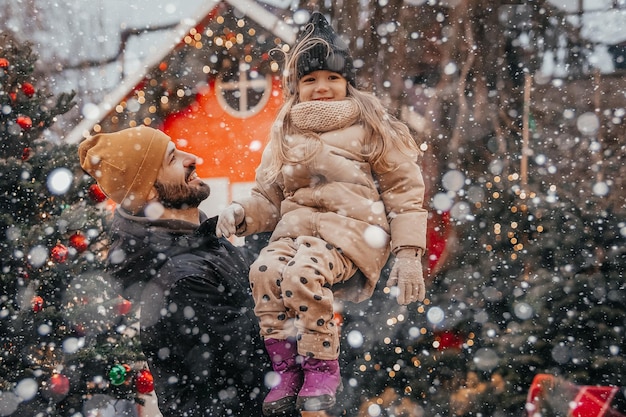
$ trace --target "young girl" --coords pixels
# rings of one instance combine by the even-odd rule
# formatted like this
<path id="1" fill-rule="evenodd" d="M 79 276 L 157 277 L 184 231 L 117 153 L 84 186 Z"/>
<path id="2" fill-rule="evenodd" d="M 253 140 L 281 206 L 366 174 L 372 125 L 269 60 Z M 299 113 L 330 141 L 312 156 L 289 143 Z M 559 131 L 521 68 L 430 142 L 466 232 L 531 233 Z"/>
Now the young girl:
<path id="1" fill-rule="evenodd" d="M 297 409 L 311 411 L 324 410 L 334 406 L 336 393 L 342 388 L 338 363 L 339 347 L 338 330 L 333 319 L 333 298 L 359 302 L 370 298 L 391 251 L 396 257 L 388 283 L 401 305 L 424 299 L 425 291 L 421 262 L 425 244 L 427 212 L 423 209 L 424 184 L 417 160 L 420 153 L 407 127 L 387 113 L 377 98 L 356 88 L 351 54 L 321 14 L 315 12 L 287 58 L 284 81 L 285 103 L 278 115 L 256 175 L 256 184 L 249 197 L 232 203 L 220 215 L 217 226 L 217 236 L 242 236 L 264 231 L 273 231 L 270 241 L 251 267 L 250 282 L 262 336 L 279 380 L 264 400 L 264 415 L 276 415 Z"/>

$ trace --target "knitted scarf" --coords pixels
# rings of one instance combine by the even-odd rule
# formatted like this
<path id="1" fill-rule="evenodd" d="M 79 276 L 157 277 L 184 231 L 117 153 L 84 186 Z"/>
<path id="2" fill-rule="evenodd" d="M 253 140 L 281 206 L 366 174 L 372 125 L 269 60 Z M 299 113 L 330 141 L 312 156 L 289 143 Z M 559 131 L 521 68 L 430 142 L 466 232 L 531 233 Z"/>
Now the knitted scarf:
<path id="1" fill-rule="evenodd" d="M 302 102 L 294 105 L 290 112 L 291 121 L 296 128 L 305 131 L 312 131 L 318 133 L 331 131 L 347 127 L 353 125 L 359 118 L 359 109 L 353 99 L 347 99 L 339 101 L 312 101 Z"/>

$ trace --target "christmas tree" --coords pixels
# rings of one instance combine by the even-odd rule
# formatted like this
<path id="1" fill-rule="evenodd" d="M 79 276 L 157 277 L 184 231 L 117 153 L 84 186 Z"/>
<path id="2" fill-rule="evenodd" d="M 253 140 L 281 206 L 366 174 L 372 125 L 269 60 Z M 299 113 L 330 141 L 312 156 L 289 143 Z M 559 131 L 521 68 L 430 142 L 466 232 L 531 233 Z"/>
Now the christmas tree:
<path id="1" fill-rule="evenodd" d="M 29 44 L 22 44 L 5 34 L 0 40 L 0 285 L 0 346 L 0 416 L 80 416 L 111 405 L 113 398 L 134 401 L 138 393 L 152 391 L 151 376 L 148 370 L 140 368 L 142 358 L 139 345 L 131 330 L 133 306 L 119 296 L 117 283 L 104 272 L 103 256 L 108 238 L 104 232 L 107 219 L 106 198 L 79 166 L 76 145 L 53 144 L 42 137 L 58 115 L 64 114 L 74 105 L 73 94 L 62 94 L 55 98 L 33 76 L 37 58 Z"/>

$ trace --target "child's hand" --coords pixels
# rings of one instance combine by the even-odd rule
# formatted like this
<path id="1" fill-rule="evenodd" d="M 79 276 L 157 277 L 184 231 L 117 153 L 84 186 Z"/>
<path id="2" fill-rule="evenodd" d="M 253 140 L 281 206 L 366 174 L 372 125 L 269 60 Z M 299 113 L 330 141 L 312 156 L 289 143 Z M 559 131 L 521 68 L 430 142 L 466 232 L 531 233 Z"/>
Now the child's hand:
<path id="1" fill-rule="evenodd" d="M 216 237 L 229 237 L 236 234 L 237 226 L 243 222 L 245 217 L 245 213 L 243 208 L 240 204 L 234 203 L 224 209 L 219 215 L 216 227 Z"/>
<path id="2" fill-rule="evenodd" d="M 397 255 L 391 272 L 389 278 L 386 283 L 386 287 L 397 287 L 397 302 L 401 305 L 406 305 L 416 301 L 423 301 L 425 297 L 425 287 L 421 259 L 421 254 L 419 250 L 407 248 L 399 251 Z"/>

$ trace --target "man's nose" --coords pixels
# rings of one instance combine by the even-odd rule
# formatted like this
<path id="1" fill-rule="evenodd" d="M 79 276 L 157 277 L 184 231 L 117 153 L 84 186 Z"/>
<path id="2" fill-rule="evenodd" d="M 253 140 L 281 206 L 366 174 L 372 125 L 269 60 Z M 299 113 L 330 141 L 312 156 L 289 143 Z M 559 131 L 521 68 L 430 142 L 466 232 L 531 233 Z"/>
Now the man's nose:
<path id="1" fill-rule="evenodd" d="M 186 166 L 195 165 L 197 162 L 197 156 L 193 154 L 185 152 L 184 159 L 184 165 Z"/>

